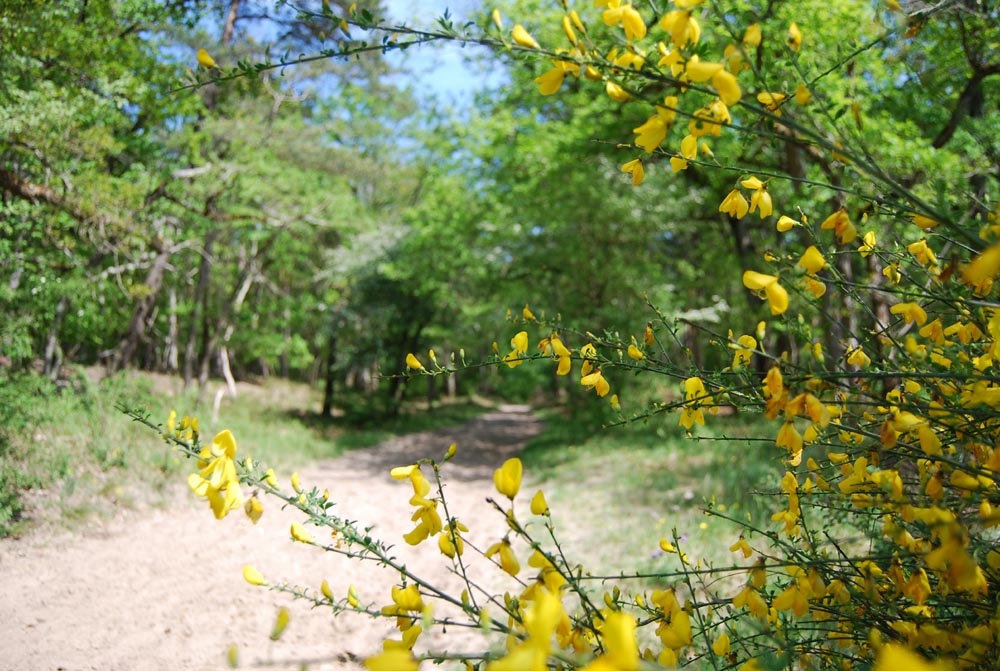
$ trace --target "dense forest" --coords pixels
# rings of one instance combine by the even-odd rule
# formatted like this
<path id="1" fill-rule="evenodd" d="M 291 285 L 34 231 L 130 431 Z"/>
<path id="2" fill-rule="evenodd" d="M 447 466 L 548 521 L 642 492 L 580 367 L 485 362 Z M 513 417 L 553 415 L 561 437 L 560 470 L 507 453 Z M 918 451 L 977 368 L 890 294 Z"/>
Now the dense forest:
<path id="1" fill-rule="evenodd" d="M 340 24 L 348 3 L 276 3 L 235 0 L 229 3 L 171 2 L 5 3 L 2 19 L 0 303 L 4 377 L 30 368 L 56 381 L 68 363 L 165 371 L 202 386 L 211 375 L 232 379 L 279 375 L 328 384 L 328 411 L 337 388 L 354 389 L 394 408 L 406 390 L 394 378 L 407 352 L 428 350 L 486 358 L 490 341 L 503 339 L 505 311 L 524 306 L 594 332 L 609 327 L 638 332 L 653 315 L 647 301 L 677 325 L 673 346 L 690 350 L 694 364 L 713 363 L 707 344 L 724 314 L 760 314 L 760 305 L 740 287 L 740 269 L 788 239 L 750 217 L 731 217 L 701 204 L 721 201 L 731 187 L 732 171 L 693 168 L 673 175 L 667 162 L 649 164 L 641 200 L 617 166 L 629 157 L 615 145 L 624 129 L 641 126 L 644 112 L 596 102 L 583 80 L 568 82 L 558 96 L 543 97 L 534 82 L 539 66 L 510 52 L 492 58 L 509 73 L 510 85 L 482 92 L 471 108 L 455 113 L 414 91 L 400 65 L 376 49 L 263 71 L 259 75 L 193 86 L 219 72 L 200 65 L 195 53 L 205 48 L 225 67 L 348 48 L 374 38 Z M 884 43 L 879 57 L 826 76 L 828 114 L 855 125 L 858 139 L 897 178 L 947 203 L 942 187 L 967 170 L 982 193 L 996 148 L 985 104 L 996 68 L 970 14 L 958 21 L 932 21 L 905 43 Z M 747 164 L 792 178 L 775 197 L 793 196 L 809 212 L 815 179 L 837 185 L 850 179 L 843 162 L 802 145 L 769 141 L 760 134 L 735 133 L 718 140 L 734 168 Z M 843 328 L 824 333 L 828 351 L 841 352 L 865 319 L 830 295 L 827 311 L 844 313 Z M 796 4 L 799 21 L 831 11 L 856 16 L 866 2 Z M 502 388 L 521 397 L 549 383 L 528 373 Z M 816 22 L 815 40 L 840 50 L 834 21 Z M 511 13 L 544 15 L 543 5 L 508 3 Z M 936 97 L 915 100 L 908 79 L 919 79 Z M 842 257 L 842 272 L 881 274 Z M 836 209 L 841 203 L 817 191 L 815 206 Z M 777 2 L 767 18 L 779 23 L 791 8 Z M 484 376 L 458 382 L 497 388 Z M 905 109 L 908 124 L 892 121 Z M 378 3 L 361 3 L 376 16 Z"/>

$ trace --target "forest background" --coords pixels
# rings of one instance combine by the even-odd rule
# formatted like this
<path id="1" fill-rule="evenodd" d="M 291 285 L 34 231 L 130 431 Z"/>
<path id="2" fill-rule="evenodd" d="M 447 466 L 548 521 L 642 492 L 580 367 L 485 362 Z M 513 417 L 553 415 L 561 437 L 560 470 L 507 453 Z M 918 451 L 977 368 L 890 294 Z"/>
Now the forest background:
<path id="1" fill-rule="evenodd" d="M 470 106 L 415 89 L 397 52 L 370 51 L 350 59 L 329 58 L 196 89 L 176 90 L 205 71 L 194 56 L 205 45 L 224 67 L 327 49 L 347 36 L 287 3 L 6 3 L 2 18 L 3 48 L 0 279 L 2 377 L 0 486 L 4 524 L 23 513 L 23 492 L 56 486 L 74 468 L 30 439 L 47 416 L 67 413 L 43 407 L 60 389 L 83 396 L 96 391 L 79 366 L 99 367 L 106 374 L 135 369 L 174 375 L 207 409 L 222 400 L 203 391 L 210 379 L 255 380 L 278 377 L 307 382 L 325 391 L 319 416 L 333 415 L 335 406 L 358 420 L 395 415 L 404 399 L 483 393 L 519 401 L 543 397 L 576 404 L 584 397 L 579 385 L 526 367 L 506 376 L 485 368 L 449 378 L 439 390 L 436 377 L 404 381 L 397 375 L 408 352 L 435 349 L 444 361 L 462 352 L 470 362 L 492 357 L 490 342 L 503 339 L 509 309 L 518 317 L 523 305 L 592 330 L 643 327 L 653 316 L 646 301 L 687 324 L 682 336 L 699 361 L 712 359 L 697 329 L 733 311 L 757 314 L 760 306 L 746 296 L 736 270 L 753 243 L 743 225 L 696 206 L 725 189 L 708 171 L 672 177 L 668 170 L 651 170 L 641 200 L 619 168 L 622 153 L 607 139 L 641 121 L 642 111 L 609 109 L 579 89 L 553 100 L 538 95 L 535 64 L 470 49 L 468 91 L 483 87 Z M 120 451 L 102 445 L 96 469 L 110 468 Z M 542 3 L 499 7 L 512 13 L 553 11 Z M 713 268 L 732 267 L 732 276 L 708 275 L 698 258 L 710 258 Z M 598 425 L 605 410 L 587 403 L 582 410 Z"/>

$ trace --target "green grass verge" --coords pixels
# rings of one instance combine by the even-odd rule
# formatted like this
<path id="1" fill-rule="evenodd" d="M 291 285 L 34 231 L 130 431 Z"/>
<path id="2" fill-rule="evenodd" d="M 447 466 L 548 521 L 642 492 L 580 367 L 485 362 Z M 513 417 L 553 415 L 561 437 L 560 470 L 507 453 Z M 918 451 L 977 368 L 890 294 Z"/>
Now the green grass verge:
<path id="1" fill-rule="evenodd" d="M 124 507 L 161 503 L 190 465 L 147 428 L 130 420 L 115 408 L 118 403 L 147 410 L 153 422 L 165 423 L 170 410 L 198 416 L 204 442 L 221 429 L 230 429 L 236 437 L 241 453 L 282 471 L 300 468 L 321 459 L 336 457 L 345 451 L 374 445 L 392 436 L 461 423 L 487 410 L 483 405 L 467 402 L 438 405 L 431 412 L 416 405 L 387 420 L 353 413 L 343 418 L 323 418 L 308 409 L 319 408 L 319 393 L 305 385 L 275 379 L 259 385 L 240 384 L 237 399 L 223 398 L 216 421 L 212 421 L 212 395 L 206 394 L 200 402 L 195 392 L 183 393 L 181 382 L 171 377 L 134 373 L 117 375 L 95 383 L 81 373 L 70 388 L 58 392 L 49 382 L 34 375 L 0 379 L 0 537 L 22 533 L 36 523 L 50 521 L 70 527 L 84 520 L 109 515 Z"/>
<path id="2" fill-rule="evenodd" d="M 680 568 L 676 555 L 664 554 L 659 548 L 660 538 L 672 539 L 675 529 L 689 557 L 726 565 L 737 560 L 727 549 L 739 538 L 739 529 L 730 521 L 705 513 L 710 508 L 727 516 L 750 521 L 763 528 L 770 528 L 771 497 L 760 492 L 774 487 L 783 472 L 780 452 L 771 441 L 754 440 L 754 436 L 769 435 L 761 419 L 740 415 L 706 418 L 707 427 L 699 427 L 695 438 L 688 437 L 672 415 L 622 427 L 603 429 L 597 424 L 552 411 L 545 416 L 547 429 L 526 447 L 521 456 L 528 479 L 545 491 L 557 526 L 557 536 L 565 550 L 594 573 L 669 572 Z"/>

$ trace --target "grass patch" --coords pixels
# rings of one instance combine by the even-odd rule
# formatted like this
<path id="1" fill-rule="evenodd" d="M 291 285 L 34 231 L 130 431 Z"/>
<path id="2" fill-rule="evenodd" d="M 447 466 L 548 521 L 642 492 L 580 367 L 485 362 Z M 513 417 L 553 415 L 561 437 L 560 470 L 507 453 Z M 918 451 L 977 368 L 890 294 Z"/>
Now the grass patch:
<path id="1" fill-rule="evenodd" d="M 674 528 L 691 560 L 704 559 L 725 565 L 735 561 L 727 549 L 740 535 L 734 523 L 704 513 L 708 509 L 770 527 L 771 497 L 759 492 L 775 486 L 783 471 L 773 440 L 754 440 L 754 436 L 768 435 L 762 421 L 748 416 L 710 417 L 695 439 L 689 438 L 672 417 L 607 430 L 553 411 L 546 418 L 546 431 L 529 443 L 521 455 L 528 477 L 544 489 L 556 519 L 557 535 L 569 555 L 580 560 L 593 572 L 668 572 L 680 568 L 676 555 L 663 554 L 658 545 L 660 538 L 672 539 Z"/>
<path id="2" fill-rule="evenodd" d="M 155 433 L 125 417 L 115 406 L 119 403 L 148 411 L 153 422 L 164 423 L 170 411 L 198 416 L 204 442 L 223 429 L 231 429 L 237 439 L 241 455 L 250 455 L 279 471 L 300 468 L 321 459 L 333 458 L 346 451 L 371 446 L 393 436 L 461 423 L 488 410 L 485 405 L 468 401 L 442 404 L 427 412 L 425 403 L 404 409 L 398 416 L 386 420 L 350 414 L 339 418 L 323 418 L 308 409 L 320 407 L 319 392 L 305 385 L 274 379 L 259 385 L 240 384 L 236 399 L 224 398 L 213 420 L 212 388 L 199 400 L 195 391 L 183 392 L 180 380 L 167 376 L 132 372 L 97 381 L 96 370 L 89 379 L 81 370 L 70 389 L 56 390 L 47 380 L 34 376 L 0 379 L 0 509 L 0 537 L 22 533 L 35 523 L 50 522 L 72 526 L 95 517 L 109 516 L 122 507 L 160 504 L 191 467 L 179 454 L 159 441 Z"/>

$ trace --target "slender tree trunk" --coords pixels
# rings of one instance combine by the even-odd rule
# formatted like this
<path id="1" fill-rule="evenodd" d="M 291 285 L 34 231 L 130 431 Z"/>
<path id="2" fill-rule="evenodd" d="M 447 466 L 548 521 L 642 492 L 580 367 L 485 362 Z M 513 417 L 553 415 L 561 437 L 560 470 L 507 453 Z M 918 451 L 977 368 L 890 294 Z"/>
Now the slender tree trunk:
<path id="1" fill-rule="evenodd" d="M 70 305 L 70 301 L 66 296 L 62 296 L 56 307 L 55 317 L 48 333 L 44 355 L 44 374 L 54 382 L 58 377 L 63 360 L 63 354 L 59 339 L 59 334 L 66 314 Z"/>
<path id="2" fill-rule="evenodd" d="M 231 397 L 236 398 L 237 394 L 237 390 L 234 377 L 231 370 L 230 361 L 228 351 L 228 347 L 224 344 L 219 349 L 219 354 L 220 368 L 227 385 L 227 388 Z"/>
<path id="3" fill-rule="evenodd" d="M 284 330 L 283 331 L 283 347 L 279 362 L 280 370 L 279 375 L 283 378 L 288 378 L 290 374 L 290 351 L 292 337 L 291 322 L 291 310 L 286 306 L 283 311 Z"/>
<path id="4" fill-rule="evenodd" d="M 193 381 L 198 350 L 198 327 L 203 315 L 207 310 L 207 301 L 212 263 L 212 250 L 216 234 L 214 230 L 209 230 L 205 237 L 201 260 L 199 265 L 198 278 L 193 299 L 193 308 L 190 320 L 184 356 L 184 388 L 187 389 Z"/>
<path id="5" fill-rule="evenodd" d="M 148 293 L 140 299 L 134 309 L 128 329 L 119 346 L 114 366 L 114 370 L 122 370 L 128 366 L 144 338 L 150 322 L 149 317 L 155 305 L 171 253 L 166 244 L 158 252 L 151 267 L 147 273 L 144 283 Z"/>
<path id="6" fill-rule="evenodd" d="M 446 383 L 447 395 L 449 399 L 455 399 L 458 394 L 458 373 L 452 373 L 446 377 Z"/>
<path id="7" fill-rule="evenodd" d="M 177 315 L 177 294 L 176 287 L 171 286 L 169 293 L 168 333 L 165 344 L 162 366 L 165 371 L 176 373 L 179 369 L 179 358 L 178 339 L 179 333 Z"/>
<path id="8" fill-rule="evenodd" d="M 248 254 L 235 287 L 228 300 L 220 308 L 218 317 L 213 325 L 209 325 L 206 320 L 204 345 L 199 373 L 199 385 L 202 389 L 207 382 L 211 360 L 218 347 L 227 345 L 234 331 L 233 320 L 240 311 L 245 300 L 257 277 L 259 259 L 265 255 L 282 231 L 278 230 L 262 245 Z"/>

